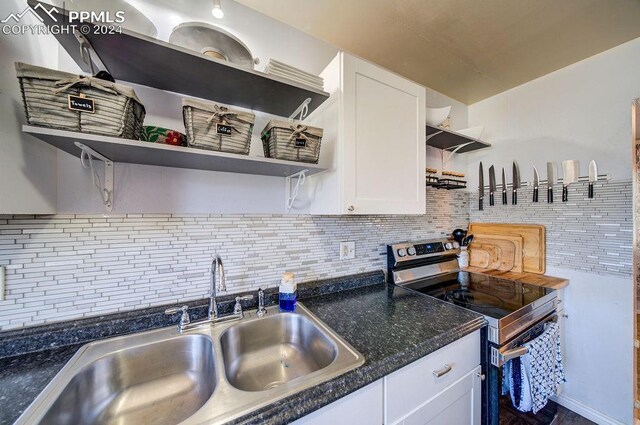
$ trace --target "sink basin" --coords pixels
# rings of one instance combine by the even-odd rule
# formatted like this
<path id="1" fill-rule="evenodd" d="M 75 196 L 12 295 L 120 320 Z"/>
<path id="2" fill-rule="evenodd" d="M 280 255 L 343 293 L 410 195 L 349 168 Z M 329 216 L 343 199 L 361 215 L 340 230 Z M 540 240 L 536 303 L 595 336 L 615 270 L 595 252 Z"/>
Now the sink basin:
<path id="1" fill-rule="evenodd" d="M 120 425 L 139 424 L 176 424 L 189 417 L 204 405 L 214 392 L 216 384 L 213 345 L 211 338 L 201 335 L 186 335 L 120 349 L 100 357 L 79 368 L 38 422 L 42 424 L 116 424 Z M 89 347 L 99 352 L 101 347 Z"/>
<path id="2" fill-rule="evenodd" d="M 338 350 L 336 345 L 319 327 L 306 317 L 298 314 L 280 314 L 250 322 L 237 324 L 229 328 L 221 335 L 220 340 L 226 376 L 231 385 L 243 391 L 261 391 L 271 389 L 297 378 L 304 376 L 327 367 L 336 359 Z"/>
<path id="3" fill-rule="evenodd" d="M 18 419 L 17 425 L 45 424 L 50 425 L 129 425 L 133 424 L 182 425 L 222 424 L 239 418 L 269 404 L 338 376 L 365 363 L 363 356 L 303 306 L 299 302 L 295 313 L 281 313 L 276 306 L 268 307 L 266 316 L 258 317 L 248 310 L 242 320 L 197 324 L 180 334 L 175 326 L 93 342 L 82 347 Z"/>

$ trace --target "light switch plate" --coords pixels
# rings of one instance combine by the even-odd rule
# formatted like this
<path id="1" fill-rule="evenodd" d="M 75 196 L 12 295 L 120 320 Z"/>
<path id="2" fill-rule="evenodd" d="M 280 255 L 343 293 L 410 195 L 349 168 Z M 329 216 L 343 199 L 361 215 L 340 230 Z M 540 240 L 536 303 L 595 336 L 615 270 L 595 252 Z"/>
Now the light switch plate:
<path id="1" fill-rule="evenodd" d="M 350 259 L 354 259 L 355 257 L 355 242 L 341 242 L 340 245 L 340 258 L 341 260 Z"/>

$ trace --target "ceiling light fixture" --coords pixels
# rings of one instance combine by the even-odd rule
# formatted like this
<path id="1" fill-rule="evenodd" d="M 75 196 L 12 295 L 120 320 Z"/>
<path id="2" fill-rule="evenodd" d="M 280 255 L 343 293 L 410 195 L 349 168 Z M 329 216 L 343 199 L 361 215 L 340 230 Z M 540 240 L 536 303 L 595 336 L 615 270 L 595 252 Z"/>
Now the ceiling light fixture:
<path id="1" fill-rule="evenodd" d="M 212 13 L 213 16 L 218 19 L 222 19 L 224 17 L 224 13 L 222 9 L 221 0 L 213 0 L 213 4 Z"/>

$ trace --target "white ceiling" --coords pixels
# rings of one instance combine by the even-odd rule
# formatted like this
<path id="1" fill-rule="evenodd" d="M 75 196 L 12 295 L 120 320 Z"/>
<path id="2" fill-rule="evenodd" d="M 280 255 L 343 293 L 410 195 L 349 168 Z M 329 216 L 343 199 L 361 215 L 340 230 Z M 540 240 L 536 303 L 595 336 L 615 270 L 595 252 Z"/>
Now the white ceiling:
<path id="1" fill-rule="evenodd" d="M 398 73 L 467 104 L 476 102 L 611 48 L 640 36 L 640 0 L 237 0 L 245 5 Z"/>

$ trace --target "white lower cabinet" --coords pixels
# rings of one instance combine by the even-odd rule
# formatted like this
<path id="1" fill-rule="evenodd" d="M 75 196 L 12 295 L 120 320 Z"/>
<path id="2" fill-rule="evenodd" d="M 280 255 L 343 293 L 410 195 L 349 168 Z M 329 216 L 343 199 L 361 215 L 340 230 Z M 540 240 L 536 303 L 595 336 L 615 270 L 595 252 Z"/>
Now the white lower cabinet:
<path id="1" fill-rule="evenodd" d="M 409 365 L 385 377 L 385 424 L 436 424 L 445 423 L 455 425 L 480 424 L 480 377 L 476 376 L 480 363 L 480 332 L 476 331 Z M 458 422 L 454 419 L 464 412 L 468 418 L 462 422 Z M 468 401 L 463 412 L 458 411 L 458 403 L 464 403 Z M 478 417 L 477 423 L 468 419 Z M 478 391 L 472 389 L 477 385 Z"/>
<path id="2" fill-rule="evenodd" d="M 383 379 L 371 383 L 367 386 L 320 409 L 302 418 L 292 423 L 296 425 L 375 425 L 383 423 Z"/>
<path id="3" fill-rule="evenodd" d="M 462 377 L 404 417 L 394 422 L 388 424 L 419 425 L 479 425 L 481 421 L 481 367 L 477 366 L 476 368 Z"/>
<path id="4" fill-rule="evenodd" d="M 480 354 L 480 332 L 476 331 L 405 367 L 295 422 L 296 425 L 351 425 L 355 424 L 452 425 L 479 425 L 481 421 L 481 381 Z"/>

